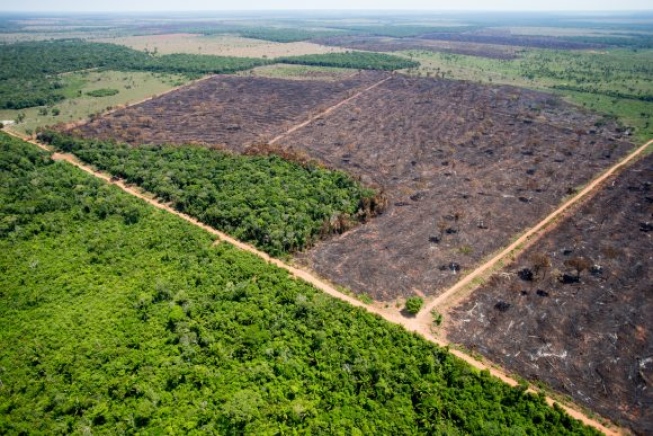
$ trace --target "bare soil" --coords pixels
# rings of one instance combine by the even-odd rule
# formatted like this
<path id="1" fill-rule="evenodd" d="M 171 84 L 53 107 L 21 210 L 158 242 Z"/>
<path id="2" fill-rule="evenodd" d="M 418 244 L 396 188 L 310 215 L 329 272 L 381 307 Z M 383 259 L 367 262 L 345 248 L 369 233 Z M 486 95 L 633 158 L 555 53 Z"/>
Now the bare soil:
<path id="1" fill-rule="evenodd" d="M 94 120 L 75 129 L 74 134 L 102 139 L 114 139 L 134 144 L 189 143 L 200 143 L 219 146 L 238 151 L 244 151 L 248 145 L 267 140 L 283 132 L 292 126 L 369 86 L 388 76 L 384 73 L 363 72 L 339 81 L 288 80 L 254 77 L 216 76 L 168 94 L 112 113 Z"/>
<path id="2" fill-rule="evenodd" d="M 462 82 L 408 78 L 397 76 L 287 136 L 276 145 L 294 153 L 305 153 L 331 167 L 343 169 L 360 177 L 363 182 L 383 190 L 389 201 L 387 212 L 366 225 L 318 245 L 300 257 L 301 261 L 331 280 L 379 300 L 390 300 L 415 294 L 438 295 L 486 258 L 553 211 L 564 197 L 625 154 L 633 145 L 618 138 L 613 125 L 595 126 L 600 120 L 546 94 L 509 87 L 490 87 Z"/>
<path id="3" fill-rule="evenodd" d="M 515 263 L 496 275 L 467 301 L 455 308 L 449 316 L 452 320 L 449 338 L 479 352 L 493 360 L 531 380 L 540 380 L 616 422 L 629 426 L 638 434 L 653 434 L 653 280 L 653 155 L 649 155 L 609 182 L 605 189 L 518 258 Z M 537 272 L 531 280 L 524 280 L 528 275 L 525 271 Z"/>
<path id="4" fill-rule="evenodd" d="M 323 242 L 300 256 L 300 260 L 334 282 L 383 302 L 413 295 L 437 296 L 514 238 L 552 212 L 565 196 L 619 159 L 633 146 L 621 138 L 613 125 L 546 94 L 510 87 L 490 87 L 464 82 L 410 78 L 366 72 L 338 82 L 298 81 L 228 76 L 215 77 L 167 95 L 103 117 L 77 129 L 79 135 L 116 139 L 134 143 L 202 143 L 221 146 L 240 153 L 266 149 L 257 144 L 269 141 L 282 156 L 305 156 L 356 175 L 366 184 L 383 191 L 389 202 L 386 214 L 342 236 Z"/>
<path id="5" fill-rule="evenodd" d="M 503 45 L 467 42 L 430 40 L 422 38 L 398 38 L 371 36 L 334 36 L 315 40 L 315 42 L 324 45 L 369 51 L 388 52 L 411 50 L 422 50 L 426 51 L 450 53 L 506 60 L 517 58 L 520 48 Z"/>

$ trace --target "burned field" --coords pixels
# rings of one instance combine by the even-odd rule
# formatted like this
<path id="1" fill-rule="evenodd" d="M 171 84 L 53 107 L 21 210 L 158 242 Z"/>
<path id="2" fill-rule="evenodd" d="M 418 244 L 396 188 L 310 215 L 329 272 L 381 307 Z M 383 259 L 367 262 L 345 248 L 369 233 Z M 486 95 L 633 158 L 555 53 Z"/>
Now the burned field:
<path id="1" fill-rule="evenodd" d="M 339 81 L 300 81 L 252 77 L 216 76 L 188 87 L 96 119 L 74 130 L 80 136 L 102 139 L 113 139 L 133 144 L 197 143 L 221 146 L 232 150 L 243 151 L 247 145 L 268 140 L 309 116 L 345 99 L 352 94 L 384 78 L 385 73 L 363 72 Z"/>
<path id="2" fill-rule="evenodd" d="M 565 196 L 623 155 L 632 146 L 618 135 L 615 124 L 585 113 L 547 94 L 511 87 L 489 87 L 466 82 L 408 78 L 398 75 L 268 146 L 264 142 L 311 115 L 388 76 L 369 72 L 336 82 L 304 81 L 242 77 L 217 77 L 136 106 L 110 114 L 77 129 L 77 135 L 137 143 L 203 143 L 222 146 L 236 152 L 257 153 L 275 152 L 284 156 L 310 158 L 357 176 L 364 184 L 382 191 L 388 202 L 386 212 L 365 225 L 321 243 L 298 257 L 319 273 L 337 283 L 384 301 L 412 295 L 436 295 L 459 279 L 460 275 L 552 211 Z"/>
<path id="3" fill-rule="evenodd" d="M 653 155 L 649 155 L 606 184 L 605 188 L 519 257 L 514 264 L 494 276 L 467 301 L 455 308 L 450 315 L 449 339 L 476 351 L 531 380 L 540 380 L 604 416 L 629 427 L 638 434 L 653 434 L 653 288 Z"/>
<path id="4" fill-rule="evenodd" d="M 353 173 L 366 183 L 383 190 L 388 200 L 387 211 L 364 226 L 320 244 L 300 257 L 320 274 L 359 293 L 367 293 L 377 300 L 389 300 L 414 294 L 435 295 L 458 280 L 460 274 L 476 266 L 482 259 L 506 244 L 517 234 L 531 226 L 553 210 L 565 196 L 623 155 L 632 145 L 618 138 L 613 124 L 601 125 L 602 121 L 545 94 L 511 87 L 489 87 L 463 82 L 407 78 L 398 76 L 284 138 L 278 145 L 294 152 L 304 152 L 330 166 Z"/>
<path id="5" fill-rule="evenodd" d="M 314 42 L 325 45 L 360 50 L 384 52 L 390 52 L 410 50 L 418 50 L 466 55 L 505 60 L 516 59 L 521 48 L 504 45 L 440 40 L 432 40 L 421 38 L 398 38 L 375 36 L 335 36 L 318 39 Z"/>

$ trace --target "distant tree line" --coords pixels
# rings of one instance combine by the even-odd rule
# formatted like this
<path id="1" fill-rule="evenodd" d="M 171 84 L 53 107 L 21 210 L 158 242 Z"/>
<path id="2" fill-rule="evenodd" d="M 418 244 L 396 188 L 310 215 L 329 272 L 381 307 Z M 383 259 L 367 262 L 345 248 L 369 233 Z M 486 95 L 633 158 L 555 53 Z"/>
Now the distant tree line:
<path id="1" fill-rule="evenodd" d="M 419 67 L 419 63 L 406 58 L 388 54 L 381 53 L 363 52 L 351 51 L 351 52 L 308 55 L 278 58 L 277 61 L 283 63 L 346 68 L 384 70 L 395 70 Z"/>

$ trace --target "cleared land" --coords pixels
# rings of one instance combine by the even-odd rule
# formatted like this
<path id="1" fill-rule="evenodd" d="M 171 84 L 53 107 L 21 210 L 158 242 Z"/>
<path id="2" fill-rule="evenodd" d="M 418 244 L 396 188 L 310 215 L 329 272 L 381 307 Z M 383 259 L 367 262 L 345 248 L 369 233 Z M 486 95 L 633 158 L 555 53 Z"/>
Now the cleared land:
<path id="1" fill-rule="evenodd" d="M 286 137 L 279 145 L 294 152 L 304 152 L 329 166 L 347 170 L 371 185 L 381 187 L 388 199 L 388 211 L 365 226 L 317 246 L 306 254 L 304 260 L 321 274 L 358 292 L 367 293 L 377 300 L 388 300 L 413 294 L 435 295 L 458 279 L 459 274 L 472 267 L 551 211 L 568 194 L 625 153 L 632 145 L 617 138 L 614 125 L 598 127 L 603 121 L 545 94 L 508 87 L 492 88 L 466 83 L 397 77 Z"/>
<path id="2" fill-rule="evenodd" d="M 330 53 L 347 51 L 345 49 L 306 42 L 280 43 L 228 35 L 207 36 L 195 34 L 164 34 L 160 35 L 151 35 L 95 39 L 96 42 L 104 42 L 128 46 L 137 50 L 146 50 L 160 54 L 188 53 L 195 54 L 263 58 L 270 58 L 301 55 Z"/>
<path id="3" fill-rule="evenodd" d="M 343 81 L 305 81 L 229 76 L 217 76 L 177 91 L 132 107 L 120 110 L 80 127 L 75 132 L 83 136 L 118 140 L 134 144 L 153 143 L 200 143 L 223 146 L 240 152 L 245 151 L 249 144 L 266 141 L 305 119 L 309 114 L 320 111 L 346 98 L 357 91 L 387 77 L 385 73 L 363 72 Z"/>
<path id="4" fill-rule="evenodd" d="M 626 170 L 541 240 L 532 246 L 503 271 L 496 274 L 470 298 L 450 312 L 449 338 L 532 380 L 540 380 L 619 423 L 629 426 L 638 434 L 650 434 L 653 430 L 653 394 L 650 389 L 653 378 L 653 325 L 650 314 L 653 310 L 653 296 L 650 285 L 653 281 L 653 155 L 649 155 Z"/>
<path id="5" fill-rule="evenodd" d="M 414 294 L 436 295 L 457 280 L 458 276 L 553 210 L 565 196 L 625 153 L 632 145 L 621 140 L 614 124 L 596 116 L 585 114 L 547 94 L 507 87 L 490 87 L 444 80 L 414 79 L 397 76 L 275 142 L 272 150 L 291 156 L 306 156 L 330 166 L 351 172 L 367 184 L 383 190 L 389 201 L 387 212 L 369 224 L 327 242 L 306 253 L 304 260 L 319 272 L 335 282 L 381 301 Z M 237 152 L 248 151 L 247 144 L 256 144 L 249 152 L 271 151 L 257 144 L 308 118 L 307 114 L 347 96 L 362 83 L 383 75 L 369 73 L 341 82 L 305 82 L 255 78 L 219 77 L 104 117 L 75 131 L 86 137 L 115 138 L 132 143 L 195 142 L 222 145 Z"/>

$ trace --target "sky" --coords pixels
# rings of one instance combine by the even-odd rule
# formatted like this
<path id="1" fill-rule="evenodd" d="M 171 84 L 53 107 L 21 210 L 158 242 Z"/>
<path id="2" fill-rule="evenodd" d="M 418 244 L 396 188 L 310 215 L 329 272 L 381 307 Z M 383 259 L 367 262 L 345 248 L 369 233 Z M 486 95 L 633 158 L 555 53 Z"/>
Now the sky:
<path id="1" fill-rule="evenodd" d="M 296 9 L 321 10 L 416 10 L 455 11 L 540 11 L 606 11 L 649 10 L 653 9 L 653 2 L 649 0 L 533 0 L 529 1 L 517 0 L 353 0 L 227 0 L 94 0 L 82 2 L 78 0 L 0 0 L 0 11 L 42 11 L 46 12 L 91 11 L 183 11 L 256 10 L 291 10 Z"/>

